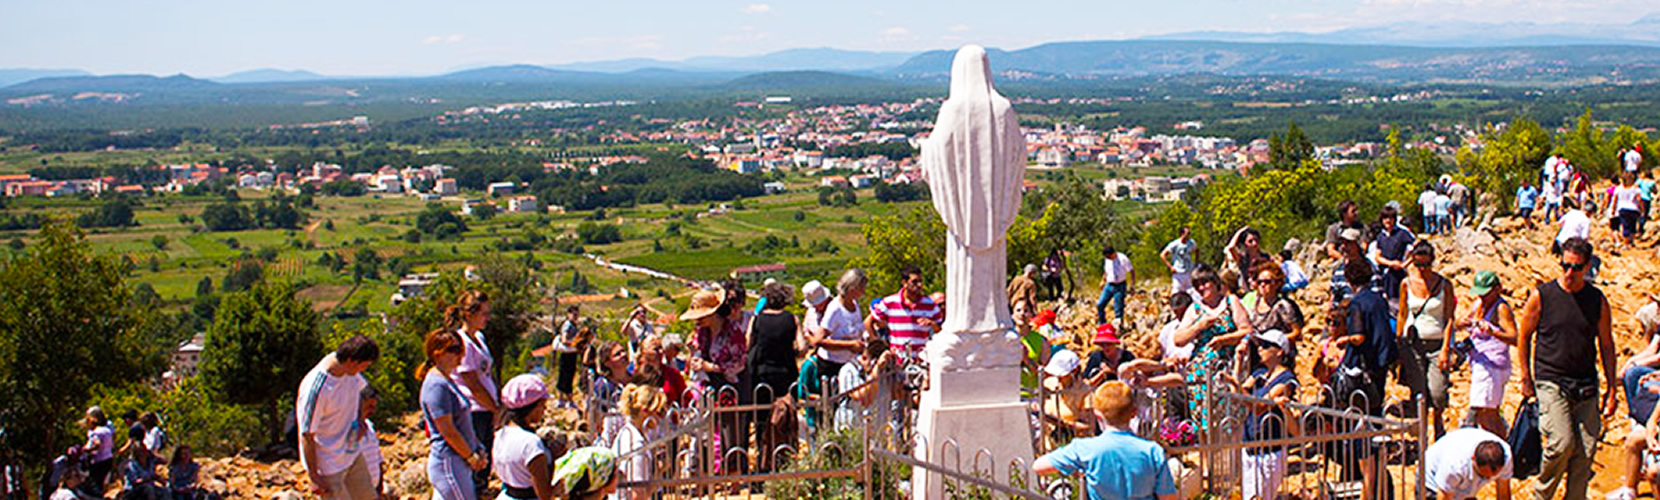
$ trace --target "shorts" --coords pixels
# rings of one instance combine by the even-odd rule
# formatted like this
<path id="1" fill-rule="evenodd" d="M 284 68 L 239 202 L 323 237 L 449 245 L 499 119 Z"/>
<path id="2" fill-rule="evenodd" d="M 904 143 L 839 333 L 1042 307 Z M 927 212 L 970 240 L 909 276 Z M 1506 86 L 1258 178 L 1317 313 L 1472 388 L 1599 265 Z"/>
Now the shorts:
<path id="1" fill-rule="evenodd" d="M 1534 207 L 1519 208 L 1517 214 L 1519 218 L 1530 218 L 1534 210 Z"/>
<path id="2" fill-rule="evenodd" d="M 366 460 L 361 456 L 357 456 L 347 469 L 333 474 L 323 476 L 323 480 L 329 492 L 327 499 L 372 500 L 378 497 Z"/>
<path id="3" fill-rule="evenodd" d="M 1192 290 L 1191 273 L 1172 273 L 1171 280 L 1171 295 Z"/>
<path id="4" fill-rule="evenodd" d="M 1507 364 L 1495 366 L 1472 362 L 1469 395 L 1469 404 L 1471 408 L 1494 409 L 1501 408 L 1505 387 L 1511 376 L 1511 366 Z"/>
<path id="5" fill-rule="evenodd" d="M 1629 238 L 1635 236 L 1638 232 L 1638 222 L 1640 218 L 1640 210 L 1623 209 L 1619 211 L 1619 215 L 1617 220 L 1622 236 Z"/>

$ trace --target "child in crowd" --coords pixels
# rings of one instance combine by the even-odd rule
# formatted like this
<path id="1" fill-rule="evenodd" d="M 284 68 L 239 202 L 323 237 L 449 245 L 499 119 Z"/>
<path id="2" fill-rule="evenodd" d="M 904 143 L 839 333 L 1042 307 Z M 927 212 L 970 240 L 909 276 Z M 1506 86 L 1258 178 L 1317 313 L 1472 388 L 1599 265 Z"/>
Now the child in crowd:
<path id="1" fill-rule="evenodd" d="M 1032 470 L 1041 475 L 1083 475 L 1089 499 L 1122 498 L 1157 498 L 1161 500 L 1174 500 L 1178 494 L 1163 449 L 1157 444 L 1139 437 L 1130 431 L 1130 422 L 1137 412 L 1131 388 L 1121 381 L 1111 381 L 1096 389 L 1090 396 L 1094 417 L 1103 423 L 1103 433 L 1096 437 L 1078 439 L 1034 461 Z"/>
<path id="2" fill-rule="evenodd" d="M 362 453 L 370 475 L 371 484 L 373 484 L 376 492 L 383 492 L 384 462 L 379 440 L 370 418 L 378 408 L 378 393 L 372 385 L 366 385 L 360 395 L 359 415 L 360 421 L 360 433 L 358 440 L 357 449 Z"/>
<path id="3" fill-rule="evenodd" d="M 835 416 L 837 429 L 847 429 L 858 428 L 862 423 L 861 417 L 869 412 L 876 395 L 884 384 L 880 381 L 866 386 L 866 382 L 880 373 L 883 367 L 893 365 L 894 359 L 887 340 L 877 337 L 869 340 L 856 363 L 843 364 L 837 378 L 837 390 L 849 393 L 846 400 L 842 401 L 838 407 Z"/>
<path id="4" fill-rule="evenodd" d="M 1281 268 L 1286 280 L 1282 288 L 1281 293 L 1287 293 L 1296 291 L 1304 288 L 1309 285 L 1310 280 L 1303 268 L 1295 259 L 1292 250 L 1282 250 L 1279 255 Z"/>

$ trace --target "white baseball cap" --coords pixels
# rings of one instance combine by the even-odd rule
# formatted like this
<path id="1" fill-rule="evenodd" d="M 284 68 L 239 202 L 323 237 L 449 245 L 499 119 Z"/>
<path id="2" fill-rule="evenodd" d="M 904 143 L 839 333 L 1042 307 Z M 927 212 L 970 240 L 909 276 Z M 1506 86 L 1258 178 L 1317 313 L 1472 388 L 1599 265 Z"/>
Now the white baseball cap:
<path id="1" fill-rule="evenodd" d="M 1255 335 L 1258 340 L 1271 344 L 1283 350 L 1288 348 L 1289 340 L 1283 331 L 1276 329 L 1270 329 Z"/>
<path id="2" fill-rule="evenodd" d="M 1069 349 L 1063 349 L 1054 353 L 1049 361 L 1044 368 L 1045 373 L 1055 376 L 1062 376 L 1070 374 L 1076 370 L 1081 363 L 1080 357 L 1073 351 Z"/>

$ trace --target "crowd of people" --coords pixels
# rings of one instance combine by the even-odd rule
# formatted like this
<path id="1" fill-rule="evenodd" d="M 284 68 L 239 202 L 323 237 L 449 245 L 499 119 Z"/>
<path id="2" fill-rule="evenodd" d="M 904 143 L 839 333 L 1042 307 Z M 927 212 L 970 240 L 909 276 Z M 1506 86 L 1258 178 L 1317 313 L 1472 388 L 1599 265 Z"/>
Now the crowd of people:
<path id="1" fill-rule="evenodd" d="M 118 447 L 116 426 L 101 407 L 94 406 L 87 409 L 79 425 L 88 432 L 85 444 L 70 446 L 46 468 L 46 474 L 39 483 L 38 498 L 55 500 L 104 499 L 113 482 L 116 486 L 116 498 L 139 500 L 193 500 L 216 499 L 219 495 L 198 486 L 198 466 L 189 445 L 171 443 L 158 413 L 127 410 L 121 416 L 121 424 L 126 430 L 124 441 Z M 165 478 L 157 470 L 163 468 L 167 471 Z"/>
<path id="2" fill-rule="evenodd" d="M 1512 294 L 1493 270 L 1477 270 L 1467 288 L 1440 273 L 1436 245 L 1406 227 L 1397 204 L 1384 207 L 1370 225 L 1362 221 L 1354 203 L 1339 203 L 1323 249 L 1331 282 L 1329 294 L 1301 297 L 1317 307 L 1314 325 L 1291 294 L 1307 283 L 1293 250 L 1274 255 L 1263 251 L 1260 233 L 1243 227 L 1230 238 L 1219 269 L 1197 261 L 1186 228 L 1159 253 L 1171 276 L 1165 325 L 1152 352 L 1132 354 L 1122 348 L 1114 325 L 1124 325 L 1118 306 L 1110 316 L 1104 308 L 1127 289 L 1128 258 L 1110 248 L 1103 253 L 1103 291 L 1097 303 L 1099 329 L 1086 356 L 1107 361 L 1103 370 L 1079 372 L 1079 346 L 1042 346 L 1043 335 L 1028 335 L 1025 385 L 1041 385 L 1055 400 L 1039 406 L 1054 430 L 1044 443 L 1067 443 L 1034 463 L 1039 473 L 1084 473 L 1094 498 L 1168 498 L 1174 491 L 1159 442 L 1182 444 L 1184 437 L 1162 422 L 1155 435 L 1136 436 L 1131 420 L 1146 411 L 1130 393 L 1177 387 L 1191 410 L 1181 428 L 1200 435 L 1213 424 L 1202 401 L 1214 383 L 1257 398 L 1243 426 L 1242 498 L 1279 498 L 1286 467 L 1285 447 L 1249 447 L 1249 443 L 1299 434 L 1296 405 L 1354 408 L 1383 417 L 1388 383 L 1400 384 L 1425 405 L 1435 443 L 1427 448 L 1423 472 L 1427 487 L 1440 498 L 1472 498 L 1483 485 L 1495 482 L 1499 498 L 1508 498 L 1513 458 L 1502 404 L 1506 385 L 1516 377 L 1524 397 L 1537 402 L 1543 447 L 1533 498 L 1551 498 L 1559 488 L 1569 498 L 1585 498 L 1602 426 L 1626 396 L 1633 429 L 1625 441 L 1624 486 L 1608 495 L 1613 500 L 1633 499 L 1639 483 L 1660 474 L 1660 415 L 1655 412 L 1660 382 L 1660 294 L 1637 315 L 1647 347 L 1616 369 L 1610 307 L 1594 276 L 1600 260 L 1590 241 L 1590 221 L 1582 203 L 1597 203 L 1586 195 L 1547 199 L 1543 215 L 1535 198 L 1519 199 L 1517 215 L 1531 224 L 1537 215 L 1560 225 L 1553 249 L 1562 270 L 1555 278 Z M 1647 212 L 1653 183 L 1633 188 L 1634 168 L 1603 200 L 1620 245 L 1629 246 Z M 1425 233 L 1432 235 L 1467 224 L 1469 191 L 1445 181 L 1426 190 L 1422 201 Z M 1389 478 L 1377 476 L 1374 445 L 1347 450 L 1357 456 L 1364 498 L 1384 498 Z M 1563 159 L 1553 157 L 1544 182 L 1552 190 L 1573 193 L 1571 185 L 1585 183 Z M 1308 372 L 1324 389 L 1300 392 L 1296 351 L 1301 344 L 1319 350 Z M 1454 413 L 1449 392 L 1454 373 L 1469 365 L 1468 405 Z M 1018 322 L 1027 307 L 1010 286 Z M 1324 332 L 1317 338 L 1304 338 L 1307 331 Z"/>

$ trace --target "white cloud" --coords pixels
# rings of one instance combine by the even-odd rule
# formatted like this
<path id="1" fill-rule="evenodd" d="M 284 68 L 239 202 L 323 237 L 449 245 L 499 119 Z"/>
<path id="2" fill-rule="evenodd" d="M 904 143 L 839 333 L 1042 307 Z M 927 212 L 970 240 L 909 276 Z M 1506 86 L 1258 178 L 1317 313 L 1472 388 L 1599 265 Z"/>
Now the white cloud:
<path id="1" fill-rule="evenodd" d="M 971 27 L 965 24 L 960 24 L 949 27 L 949 31 L 958 33 L 970 31 Z"/>
<path id="2" fill-rule="evenodd" d="M 772 8 L 769 4 L 758 3 L 756 4 L 750 4 L 741 9 L 740 12 L 746 14 L 763 14 L 771 12 Z"/>
<path id="3" fill-rule="evenodd" d="M 902 27 L 891 27 L 882 31 L 882 35 L 887 38 L 905 38 L 912 37 L 913 33 L 909 29 Z"/>
<path id="4" fill-rule="evenodd" d="M 465 37 L 461 34 L 451 34 L 447 35 L 433 35 L 425 37 L 421 42 L 426 45 L 443 44 L 454 44 L 464 41 Z"/>

